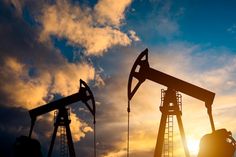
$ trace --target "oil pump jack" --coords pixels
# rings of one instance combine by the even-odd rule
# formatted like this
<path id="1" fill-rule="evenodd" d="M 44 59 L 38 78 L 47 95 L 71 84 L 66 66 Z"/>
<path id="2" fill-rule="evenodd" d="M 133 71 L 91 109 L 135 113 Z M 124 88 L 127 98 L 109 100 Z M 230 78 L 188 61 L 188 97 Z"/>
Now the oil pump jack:
<path id="1" fill-rule="evenodd" d="M 187 145 L 186 138 L 181 117 L 182 113 L 181 100 L 181 95 L 177 92 L 180 92 L 205 102 L 205 104 L 210 121 L 212 132 L 216 132 L 212 114 L 212 106 L 215 94 L 212 92 L 202 88 L 179 79 L 159 71 L 154 69 L 149 66 L 148 59 L 148 49 L 145 49 L 138 57 L 135 62 L 132 68 L 129 76 L 128 85 L 128 109 L 127 107 L 128 115 L 128 122 L 127 153 L 127 157 L 129 157 L 129 124 L 130 102 L 132 98 L 142 83 L 147 79 L 167 87 L 167 90 L 162 90 L 162 102 L 160 107 L 160 111 L 162 112 L 159 128 L 155 150 L 154 157 L 161 157 L 162 155 L 165 157 L 173 157 L 173 131 L 173 115 L 177 116 L 177 120 L 184 149 L 185 155 L 187 157 L 191 157 Z M 235 141 L 231 140 L 229 143 L 230 146 L 234 148 L 230 149 L 231 156 L 224 155 L 222 156 L 232 157 L 232 151 L 235 150 L 235 145 Z M 233 138 L 227 132 L 226 130 L 221 131 L 217 130 L 218 134 L 223 134 L 218 132 L 224 132 L 223 140 L 228 139 L 225 137 Z M 213 156 L 206 155 L 207 153 L 203 152 L 201 156 L 198 157 L 219 157 L 215 155 L 211 155 Z M 207 143 L 206 141 L 212 140 L 208 136 L 213 137 L 209 135 L 203 138 L 203 143 Z M 138 83 L 132 88 L 133 79 L 136 79 Z"/>
<path id="2" fill-rule="evenodd" d="M 52 136 L 50 147 L 48 153 L 47 157 L 51 157 L 52 152 L 57 132 L 59 126 L 63 127 L 65 128 L 64 133 L 66 133 L 67 140 L 67 144 L 69 149 L 69 155 L 70 157 L 74 157 L 76 156 L 75 152 L 71 133 L 69 125 L 71 121 L 69 117 L 68 108 L 65 108 L 69 105 L 78 101 L 82 101 L 84 103 L 91 113 L 93 117 L 94 131 L 94 156 L 96 157 L 96 140 L 95 135 L 96 137 L 95 130 L 95 122 L 96 124 L 95 116 L 96 110 L 95 105 L 95 101 L 92 93 L 90 89 L 86 83 L 82 80 L 80 80 L 80 87 L 79 92 L 63 98 L 49 103 L 31 110 L 29 112 L 31 119 L 31 126 L 29 134 L 29 138 L 31 138 L 32 133 L 35 122 L 38 116 L 45 114 L 54 110 L 57 110 L 58 112 L 56 116 L 54 126 L 54 130 Z"/>

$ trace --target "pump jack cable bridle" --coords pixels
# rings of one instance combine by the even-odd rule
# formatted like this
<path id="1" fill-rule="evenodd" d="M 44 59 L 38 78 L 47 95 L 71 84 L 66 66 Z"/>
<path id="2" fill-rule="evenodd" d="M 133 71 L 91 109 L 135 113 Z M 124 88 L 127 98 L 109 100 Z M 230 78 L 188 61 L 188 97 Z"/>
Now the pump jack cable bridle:
<path id="1" fill-rule="evenodd" d="M 94 131 L 94 142 L 93 140 L 94 144 L 94 157 L 96 157 L 96 124 L 95 115 L 94 117 L 93 125 Z"/>
<path id="2" fill-rule="evenodd" d="M 128 106 L 127 110 L 128 114 L 128 120 L 127 133 L 127 157 L 129 157 L 129 139 L 130 129 L 129 131 L 130 127 L 130 100 L 128 100 Z"/>

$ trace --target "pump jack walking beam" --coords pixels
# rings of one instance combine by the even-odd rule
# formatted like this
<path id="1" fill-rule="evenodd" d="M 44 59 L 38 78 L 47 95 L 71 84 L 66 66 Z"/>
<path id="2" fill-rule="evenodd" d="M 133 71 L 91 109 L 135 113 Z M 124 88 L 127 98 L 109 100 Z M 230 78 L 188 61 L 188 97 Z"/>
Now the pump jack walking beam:
<path id="1" fill-rule="evenodd" d="M 95 117 L 95 111 L 96 113 L 95 105 L 95 101 L 92 93 L 90 89 L 86 83 L 82 80 L 80 80 L 80 88 L 79 92 L 63 98 L 49 103 L 34 109 L 30 110 L 29 113 L 32 121 L 35 121 L 38 116 L 45 114 L 53 110 L 59 109 L 60 108 L 65 107 L 71 104 L 76 102 L 81 101 L 85 104 L 93 116 Z M 89 105 L 88 102 L 90 100 L 92 101 L 92 105 Z"/>
<path id="2" fill-rule="evenodd" d="M 149 67 L 148 58 L 148 49 L 145 49 L 138 57 L 135 62 L 131 70 L 128 82 L 128 106 L 127 110 L 129 114 L 130 110 L 130 101 L 138 89 L 141 84 L 147 79 L 163 85 L 168 87 L 167 91 L 174 90 L 174 91 L 178 91 L 195 98 L 205 102 L 205 104 L 210 119 L 211 127 L 213 132 L 215 131 L 214 120 L 213 122 L 212 111 L 212 104 L 214 99 L 215 93 L 189 83 L 169 75 Z M 160 127 L 165 125 L 164 124 L 165 120 L 166 122 L 166 115 L 162 114 L 161 122 L 158 135 L 158 139 L 155 151 L 155 157 L 161 157 L 161 153 L 163 144 L 164 129 Z M 189 155 L 185 138 L 181 117 L 179 115 L 181 114 L 176 114 L 177 116 L 178 123 L 180 128 L 180 132 L 182 136 L 182 140 L 185 148 L 185 153 L 187 157 L 189 156 Z M 134 88 L 131 87 L 133 82 L 133 79 L 136 79 L 138 82 Z"/>
<path id="3" fill-rule="evenodd" d="M 70 122 L 68 118 L 68 112 L 66 108 L 66 106 L 67 106 L 78 101 L 82 101 L 86 106 L 89 110 L 93 116 L 93 120 L 94 126 L 95 127 L 96 120 L 95 122 L 95 116 L 96 110 L 94 97 L 90 89 L 86 83 L 82 80 L 80 80 L 80 87 L 79 92 L 63 98 L 49 103 L 34 109 L 30 110 L 29 112 L 31 119 L 31 125 L 29 135 L 30 139 L 32 134 L 32 133 L 35 122 L 38 116 L 42 115 L 54 110 L 58 110 L 59 111 L 56 119 L 54 131 L 52 137 L 52 139 L 48 154 L 48 157 L 52 156 L 51 155 L 55 139 L 58 127 L 60 126 L 64 126 L 66 128 L 67 138 L 69 149 L 70 157 L 75 157 L 75 153 L 71 134 L 69 126 Z M 96 149 L 95 136 L 94 139 L 94 156 L 96 156 Z M 95 130 L 94 132 L 94 137 L 95 135 Z"/>

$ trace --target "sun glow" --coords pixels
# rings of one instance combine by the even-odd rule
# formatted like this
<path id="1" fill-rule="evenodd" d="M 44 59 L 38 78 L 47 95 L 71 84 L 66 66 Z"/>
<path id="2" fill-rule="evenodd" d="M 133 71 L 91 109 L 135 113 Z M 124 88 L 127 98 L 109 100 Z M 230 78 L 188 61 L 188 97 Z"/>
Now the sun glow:
<path id="1" fill-rule="evenodd" d="M 190 154 L 195 155 L 197 155 L 199 150 L 199 140 L 197 140 L 193 138 L 189 138 L 187 141 L 189 152 L 190 150 Z"/>

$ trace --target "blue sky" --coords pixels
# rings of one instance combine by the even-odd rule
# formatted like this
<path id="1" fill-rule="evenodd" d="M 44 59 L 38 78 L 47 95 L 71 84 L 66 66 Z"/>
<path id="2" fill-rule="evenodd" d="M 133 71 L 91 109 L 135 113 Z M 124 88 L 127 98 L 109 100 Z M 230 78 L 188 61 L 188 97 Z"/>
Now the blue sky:
<path id="1" fill-rule="evenodd" d="M 220 1 L 168 1 L 170 2 L 163 1 L 159 3 L 155 1 L 151 2 L 143 1 L 135 1 L 131 6 L 130 10 L 135 9 L 135 11 L 127 13 L 127 21 L 128 25 L 132 28 L 136 28 L 136 30 L 143 42 L 147 44 L 154 45 L 165 42 L 169 42 L 178 40 L 183 41 L 199 44 L 209 44 L 214 47 L 218 47 L 223 46 L 235 50 L 235 34 L 233 31 L 233 27 L 235 23 L 235 10 L 234 12 L 235 2 L 233 1 L 228 1 L 224 2 Z M 167 18 L 174 27 L 178 27 L 174 31 L 167 36 L 160 36 L 157 31 L 158 17 L 160 14 L 165 18 Z M 163 8 L 167 7 L 166 10 Z"/>
<path id="2" fill-rule="evenodd" d="M 0 76 L 0 111 L 4 114 L 0 114 L 0 151 L 5 155 L 9 153 L 16 137 L 28 134 L 30 119 L 27 111 L 48 102 L 77 92 L 79 87 L 79 78 L 88 83 L 95 96 L 97 108 L 97 151 L 99 157 L 126 157 L 127 115 L 126 111 L 127 99 L 127 82 L 130 70 L 136 58 L 145 48 L 149 48 L 149 55 L 150 67 L 154 68 L 212 91 L 216 93 L 213 111 L 215 122 L 217 128 L 228 128 L 236 138 L 236 128 L 234 124 L 236 105 L 236 23 L 235 1 L 165 0 L 89 0 L 72 1 L 68 0 L 38 1 L 34 2 L 26 0 L 21 1 L 9 0 L 2 0 L 0 4 Z M 160 114 L 156 107 L 160 102 L 160 89 L 166 87 L 146 80 L 132 100 L 131 125 L 131 156 L 140 157 L 153 155 Z M 183 119 L 187 138 L 192 156 L 196 157 L 199 141 L 203 135 L 210 132 L 209 122 L 203 103 L 185 95 L 183 96 L 184 110 Z M 92 122 L 86 109 L 79 103 L 72 105 L 72 131 L 76 152 L 85 156 L 91 156 L 93 135 Z M 33 133 L 33 138 L 40 139 L 43 155 L 47 153 L 53 126 L 52 113 L 41 117 Z M 176 139 L 176 156 L 181 156 L 181 149 L 180 142 Z M 193 109 L 197 114 L 192 114 Z"/>

